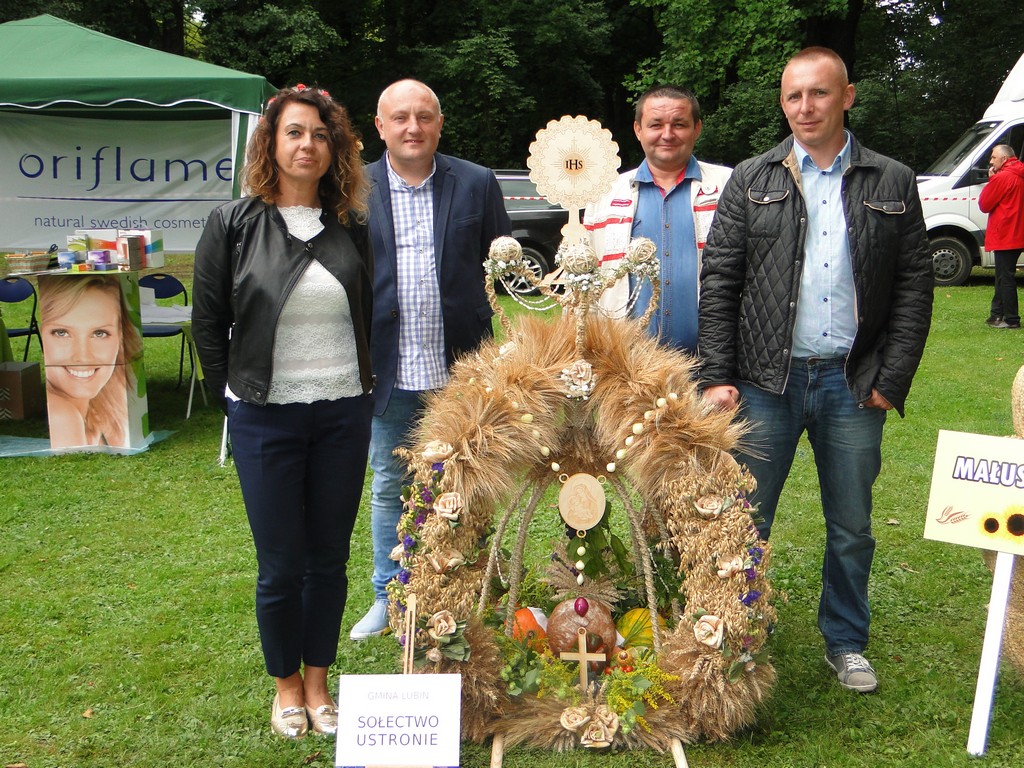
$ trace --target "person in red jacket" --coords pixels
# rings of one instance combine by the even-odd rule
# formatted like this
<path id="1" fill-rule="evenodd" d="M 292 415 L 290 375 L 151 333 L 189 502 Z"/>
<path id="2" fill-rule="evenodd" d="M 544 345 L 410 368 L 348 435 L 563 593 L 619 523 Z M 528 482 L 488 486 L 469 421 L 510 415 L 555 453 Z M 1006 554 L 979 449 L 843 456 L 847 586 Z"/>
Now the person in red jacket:
<path id="1" fill-rule="evenodd" d="M 987 325 L 1003 329 L 1021 329 L 1015 273 L 1017 262 L 1024 248 L 1024 164 L 1018 160 L 1012 146 L 1001 144 L 993 148 L 989 164 L 989 181 L 979 195 L 979 206 L 982 212 L 989 214 L 984 247 L 995 255 L 995 290 Z"/>

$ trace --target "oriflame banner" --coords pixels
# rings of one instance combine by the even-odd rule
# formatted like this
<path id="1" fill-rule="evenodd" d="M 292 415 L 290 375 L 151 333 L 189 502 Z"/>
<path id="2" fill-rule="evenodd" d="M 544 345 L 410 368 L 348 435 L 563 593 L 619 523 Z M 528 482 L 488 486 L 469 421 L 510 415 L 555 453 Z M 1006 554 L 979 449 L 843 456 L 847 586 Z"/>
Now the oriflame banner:
<path id="1" fill-rule="evenodd" d="M 163 231 L 165 251 L 193 251 L 212 208 L 231 198 L 233 168 L 230 119 L 193 121 L 81 119 L 32 114 L 0 113 L 0 247 L 7 249 L 44 249 L 54 242 L 63 250 L 67 235 L 78 229 L 150 229 Z"/>

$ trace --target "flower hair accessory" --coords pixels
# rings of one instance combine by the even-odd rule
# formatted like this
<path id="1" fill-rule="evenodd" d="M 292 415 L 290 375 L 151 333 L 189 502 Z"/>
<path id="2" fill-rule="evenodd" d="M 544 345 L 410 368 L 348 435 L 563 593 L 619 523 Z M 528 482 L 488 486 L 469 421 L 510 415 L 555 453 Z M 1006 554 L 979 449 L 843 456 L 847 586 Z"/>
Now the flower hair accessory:
<path id="1" fill-rule="evenodd" d="M 296 85 L 290 88 L 282 89 L 284 91 L 295 93 L 301 93 L 307 90 L 331 99 L 330 93 L 326 89 L 310 87 L 302 83 L 297 83 Z M 267 102 L 267 109 L 276 101 L 277 97 L 273 96 Z"/>
<path id="2" fill-rule="evenodd" d="M 291 90 L 294 92 L 300 93 L 309 90 L 326 97 L 330 97 L 329 93 L 326 89 L 309 87 L 302 83 L 297 83 Z"/>

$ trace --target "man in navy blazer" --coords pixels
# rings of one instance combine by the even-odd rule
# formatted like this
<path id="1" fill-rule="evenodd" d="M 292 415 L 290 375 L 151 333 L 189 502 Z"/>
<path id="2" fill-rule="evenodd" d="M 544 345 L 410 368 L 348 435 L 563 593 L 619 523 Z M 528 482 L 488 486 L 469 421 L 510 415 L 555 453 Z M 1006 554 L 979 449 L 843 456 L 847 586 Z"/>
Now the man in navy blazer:
<path id="1" fill-rule="evenodd" d="M 352 640 L 362 640 L 388 630 L 386 585 L 400 570 L 389 555 L 398 542 L 396 529 L 402 510 L 401 487 L 405 479 L 405 466 L 391 454 L 396 447 L 407 443 L 410 429 L 421 411 L 424 393 L 445 386 L 452 361 L 492 336 L 491 311 L 484 289 L 483 263 L 493 238 L 510 234 L 511 228 L 497 181 L 490 169 L 436 152 L 444 120 L 436 94 L 423 83 L 403 79 L 387 87 L 380 97 L 375 124 L 387 148 L 384 157 L 367 167 L 372 183 L 369 226 L 375 261 L 371 355 L 376 382 L 375 403 L 369 461 L 373 471 L 371 513 L 374 554 L 374 605 L 349 633 Z"/>

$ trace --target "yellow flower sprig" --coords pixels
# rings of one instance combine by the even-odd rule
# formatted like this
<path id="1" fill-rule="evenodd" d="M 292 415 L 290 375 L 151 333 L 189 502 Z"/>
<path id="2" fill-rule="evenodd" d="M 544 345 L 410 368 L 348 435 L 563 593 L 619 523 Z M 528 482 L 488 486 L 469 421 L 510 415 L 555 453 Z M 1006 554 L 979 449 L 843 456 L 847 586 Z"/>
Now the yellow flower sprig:
<path id="1" fill-rule="evenodd" d="M 648 732 L 652 730 L 644 717 L 649 708 L 656 711 L 662 704 L 674 704 L 675 700 L 665 688 L 665 683 L 679 680 L 678 676 L 669 674 L 652 662 L 638 660 L 633 670 L 627 673 L 620 668 L 615 668 L 605 676 L 603 688 L 607 703 L 619 716 L 623 734 L 627 734 L 638 724 Z"/>

